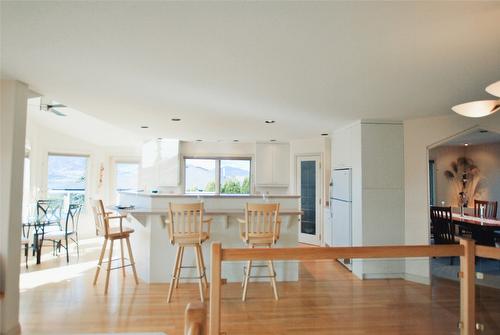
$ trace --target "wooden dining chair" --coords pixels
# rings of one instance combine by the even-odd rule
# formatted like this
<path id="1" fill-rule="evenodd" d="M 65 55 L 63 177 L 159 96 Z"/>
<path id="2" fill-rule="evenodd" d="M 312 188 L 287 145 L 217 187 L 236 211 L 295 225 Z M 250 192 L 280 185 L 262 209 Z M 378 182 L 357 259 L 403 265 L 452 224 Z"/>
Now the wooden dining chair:
<path id="1" fill-rule="evenodd" d="M 496 219 L 497 215 L 497 211 L 498 203 L 497 201 L 492 201 L 476 200 L 475 198 L 474 203 L 474 215 L 478 217 L 480 216 L 481 208 L 481 206 L 484 206 L 484 218 L 492 219 Z"/>
<path id="2" fill-rule="evenodd" d="M 122 274 L 125 278 L 126 273 L 125 268 L 131 265 L 136 285 L 139 284 L 135 266 L 135 263 L 129 238 L 134 231 L 133 229 L 123 226 L 123 219 L 127 217 L 124 215 L 116 215 L 111 212 L 106 212 L 102 200 L 94 200 L 92 206 L 95 222 L 97 236 L 104 236 L 104 242 L 101 251 L 93 283 L 93 285 L 96 285 L 103 261 L 108 241 L 110 241 L 109 258 L 107 262 L 105 288 L 104 294 L 108 294 L 109 278 L 111 270 L 122 269 Z M 116 240 L 120 240 L 121 250 L 121 258 L 112 259 L 114 242 Z M 123 241 L 126 241 L 129 257 L 129 264 L 125 264 L 124 249 Z M 110 220 L 117 219 L 119 220 L 119 227 L 111 226 Z M 121 260 L 121 266 L 113 267 L 112 269 L 112 262 L 116 260 Z"/>
<path id="3" fill-rule="evenodd" d="M 431 206 L 430 211 L 431 224 L 433 228 L 434 236 L 434 244 L 456 244 L 460 242 L 455 235 L 455 226 L 452 219 L 452 212 L 451 207 L 445 207 Z M 454 264 L 453 263 L 453 257 L 450 257 L 450 265 Z"/>
<path id="4" fill-rule="evenodd" d="M 188 277 L 191 279 L 198 279 L 199 283 L 199 288 L 201 301 L 204 302 L 204 288 L 208 289 L 208 282 L 206 274 L 206 269 L 203 257 L 202 248 L 202 244 L 210 238 L 210 231 L 212 219 L 203 217 L 204 207 L 202 203 L 180 204 L 169 203 L 169 207 L 167 225 L 170 243 L 177 246 L 176 255 L 173 268 L 171 281 L 166 302 L 170 303 L 174 287 L 177 288 L 180 279 L 186 279 L 181 276 L 181 270 L 187 268 L 197 268 L 198 277 Z M 184 251 L 185 247 L 193 247 L 196 259 L 196 266 L 182 266 Z"/>
<path id="5" fill-rule="evenodd" d="M 253 204 L 247 203 L 245 209 L 245 220 L 239 220 L 240 224 L 240 237 L 245 244 L 250 248 L 261 247 L 265 247 L 270 248 L 279 240 L 280 234 L 279 203 L 267 204 Z M 250 278 L 270 278 L 275 300 L 279 300 L 276 283 L 276 272 L 275 272 L 273 263 L 270 259 L 266 265 L 253 265 L 253 261 L 249 260 L 244 271 L 244 279 L 242 283 L 243 288 L 242 301 L 246 300 L 248 284 Z M 252 276 L 251 271 L 253 267 L 268 267 L 269 276 Z"/>

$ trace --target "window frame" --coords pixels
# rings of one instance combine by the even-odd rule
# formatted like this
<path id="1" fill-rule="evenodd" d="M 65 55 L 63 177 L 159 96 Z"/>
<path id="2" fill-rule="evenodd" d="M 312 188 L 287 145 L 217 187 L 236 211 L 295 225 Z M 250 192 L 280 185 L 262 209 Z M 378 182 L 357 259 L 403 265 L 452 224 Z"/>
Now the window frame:
<path id="1" fill-rule="evenodd" d="M 183 190 L 184 194 L 193 195 L 229 195 L 227 196 L 236 195 L 248 195 L 252 194 L 252 156 L 183 156 Z M 186 192 L 186 159 L 195 159 L 214 160 L 216 172 L 215 177 L 215 192 Z M 231 194 L 221 194 L 221 160 L 244 160 L 249 161 L 249 193 Z"/>
<path id="2" fill-rule="evenodd" d="M 91 155 L 87 153 L 77 153 L 71 152 L 73 153 L 60 152 L 48 151 L 46 157 L 46 163 L 45 186 L 45 197 L 48 198 L 49 194 L 52 189 L 49 188 L 49 157 L 52 156 L 75 157 L 79 157 L 86 158 L 85 179 L 84 199 L 83 206 L 85 207 L 87 204 L 89 199 L 90 177 L 91 166 L 92 162 L 91 159 Z"/>
<path id="3" fill-rule="evenodd" d="M 111 200 L 115 202 L 118 200 L 117 193 L 119 192 L 117 186 L 118 188 L 117 178 L 118 180 L 118 172 L 117 168 L 118 164 L 137 164 L 138 171 L 137 172 L 137 186 L 135 191 L 137 191 L 141 188 L 140 185 L 141 180 L 140 176 L 141 172 L 141 164 L 140 159 L 134 158 L 112 158 L 111 162 L 112 178 L 110 181 L 110 188 Z"/>

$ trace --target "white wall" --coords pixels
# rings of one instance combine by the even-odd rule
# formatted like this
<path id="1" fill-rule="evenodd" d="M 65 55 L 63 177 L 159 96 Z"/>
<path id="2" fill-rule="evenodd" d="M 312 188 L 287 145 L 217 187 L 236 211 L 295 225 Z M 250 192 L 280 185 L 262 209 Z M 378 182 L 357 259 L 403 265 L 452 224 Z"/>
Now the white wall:
<path id="1" fill-rule="evenodd" d="M 396 123 L 375 123 L 360 121 L 334 132 L 332 158 L 333 168 L 352 168 L 352 241 L 355 246 L 400 244 L 404 242 L 403 146 L 403 125 Z M 353 264 L 353 273 L 362 278 L 401 277 L 404 273 L 404 267 L 402 262 L 363 261 L 355 260 Z"/>
<path id="2" fill-rule="evenodd" d="M 478 119 L 468 118 L 453 114 L 442 116 L 409 120 L 404 122 L 404 144 L 405 166 L 405 227 L 404 231 L 406 244 L 429 244 L 429 219 L 428 149 L 446 141 L 450 138 L 468 131 L 479 128 L 500 133 L 500 112 L 490 116 Z M 406 273 L 412 278 L 421 278 L 429 280 L 429 262 L 406 262 Z"/>
<path id="3" fill-rule="evenodd" d="M 117 160 L 135 160 L 140 161 L 140 148 L 142 143 L 137 143 L 137 146 L 115 147 L 100 146 L 83 140 L 79 138 L 75 138 L 46 127 L 40 124 L 32 118 L 28 118 L 27 126 L 26 143 L 30 150 L 31 179 L 30 192 L 31 201 L 45 197 L 47 193 L 47 162 L 49 153 L 88 155 L 87 187 L 86 198 L 102 198 L 105 204 L 110 204 L 114 199 L 113 180 L 114 176 L 113 162 Z M 88 205 L 80 219 L 79 234 L 80 238 L 95 236 L 95 229 L 91 211 Z M 103 167 L 102 182 L 99 182 L 101 166 Z M 88 137 L 93 135 L 90 128 Z"/>
<path id="4" fill-rule="evenodd" d="M 495 201 L 500 202 L 500 143 L 493 143 L 489 144 L 484 144 L 464 146 L 465 145 L 444 145 L 433 148 L 429 151 L 429 159 L 435 161 L 435 170 L 436 176 L 435 181 L 436 197 L 436 201 L 435 205 L 440 205 L 443 200 L 447 206 L 458 206 L 458 192 L 455 183 L 449 180 L 445 177 L 444 172 L 450 169 L 451 162 L 456 162 L 459 157 L 465 157 L 472 160 L 479 170 L 478 180 L 480 184 L 475 195 L 471 195 L 468 206 L 472 208 L 474 204 L 472 199 Z"/>
<path id="5" fill-rule="evenodd" d="M 20 248 L 22 200 L 22 189 L 24 146 L 28 92 L 28 86 L 19 82 L 2 80 L 0 89 L 1 97 L 0 130 L 0 241 L 0 291 L 5 293 L 4 299 L 0 301 L 0 334 L 14 334 L 20 332 L 18 319 L 19 311 L 19 294 Z"/>

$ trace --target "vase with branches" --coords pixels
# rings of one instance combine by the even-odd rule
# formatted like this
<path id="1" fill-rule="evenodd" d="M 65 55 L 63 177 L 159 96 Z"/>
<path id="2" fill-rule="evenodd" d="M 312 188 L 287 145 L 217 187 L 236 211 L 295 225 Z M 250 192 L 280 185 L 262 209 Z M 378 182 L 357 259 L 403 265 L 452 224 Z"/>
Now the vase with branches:
<path id="1" fill-rule="evenodd" d="M 454 185 L 457 196 L 458 205 L 462 207 L 467 207 L 469 203 L 473 201 L 480 189 L 480 170 L 474 163 L 472 159 L 464 157 L 459 157 L 458 159 L 450 164 L 450 169 L 444 172 L 445 177 Z"/>

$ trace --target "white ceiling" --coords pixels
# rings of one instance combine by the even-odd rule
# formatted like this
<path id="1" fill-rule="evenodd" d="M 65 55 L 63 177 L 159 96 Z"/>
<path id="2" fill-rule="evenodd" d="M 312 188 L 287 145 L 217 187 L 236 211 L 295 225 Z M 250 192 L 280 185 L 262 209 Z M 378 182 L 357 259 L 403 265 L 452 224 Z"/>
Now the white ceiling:
<path id="1" fill-rule="evenodd" d="M 446 145 L 465 145 L 463 144 L 474 145 L 487 144 L 500 143 L 500 134 L 493 132 L 489 131 L 485 132 L 480 130 L 477 130 L 455 137 L 443 144 Z"/>
<path id="2" fill-rule="evenodd" d="M 402 120 L 430 115 L 451 114 L 451 106 L 467 101 L 490 98 L 484 90 L 487 85 L 500 79 L 500 2 L 421 2 L 197 2 L 9 2 L 1 1 L 1 76 L 25 81 L 36 91 L 101 120 L 135 132 L 144 137 L 217 140 L 282 140 L 315 137 L 357 119 L 381 119 Z M 182 117 L 181 123 L 170 122 L 173 117 Z M 276 124 L 264 125 L 266 119 L 276 120 Z M 150 130 L 139 130 L 140 125 L 150 125 Z"/>

